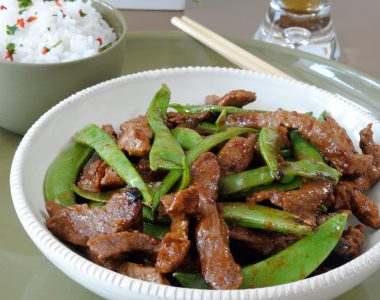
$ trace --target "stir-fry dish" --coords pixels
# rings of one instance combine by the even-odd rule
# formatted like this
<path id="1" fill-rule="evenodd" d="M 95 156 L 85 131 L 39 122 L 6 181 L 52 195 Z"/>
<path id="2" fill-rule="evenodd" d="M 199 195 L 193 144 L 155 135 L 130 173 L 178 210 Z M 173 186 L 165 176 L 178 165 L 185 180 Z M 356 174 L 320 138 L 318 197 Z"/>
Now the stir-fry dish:
<path id="1" fill-rule="evenodd" d="M 328 271 L 345 263 L 360 255 L 365 238 L 364 226 L 376 229 L 380 227 L 378 208 L 364 193 L 380 179 L 380 146 L 374 142 L 371 123 L 360 132 L 360 154 L 355 150 L 353 142 L 342 127 L 327 112 L 315 117 L 309 112 L 292 112 L 281 109 L 274 111 L 260 111 L 242 108 L 257 99 L 255 93 L 242 90 L 234 90 L 221 97 L 207 96 L 205 105 L 183 105 L 170 103 L 170 91 L 164 84 L 153 98 L 145 115 L 125 121 L 117 133 L 111 125 L 89 125 L 75 133 L 74 142 L 54 160 L 48 170 L 45 181 L 46 208 L 49 215 L 45 223 L 49 230 L 84 256 L 102 266 L 131 277 L 162 284 L 203 289 L 241 289 L 270 286 L 296 281 Z"/>

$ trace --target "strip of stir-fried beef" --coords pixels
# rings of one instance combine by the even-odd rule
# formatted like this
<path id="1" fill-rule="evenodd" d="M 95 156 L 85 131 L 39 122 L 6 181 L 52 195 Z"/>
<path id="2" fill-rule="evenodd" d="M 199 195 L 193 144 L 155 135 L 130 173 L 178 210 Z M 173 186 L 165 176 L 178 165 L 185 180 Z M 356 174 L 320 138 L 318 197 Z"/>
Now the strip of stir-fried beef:
<path id="1" fill-rule="evenodd" d="M 191 167 L 191 184 L 197 188 L 199 193 L 199 201 L 198 212 L 200 215 L 195 231 L 197 248 L 201 263 L 201 272 L 204 279 L 209 286 L 215 289 L 236 289 L 240 287 L 242 280 L 241 269 L 239 265 L 235 263 L 229 248 L 228 232 L 228 228 L 225 222 L 220 217 L 216 204 L 218 187 L 221 177 L 221 171 L 215 155 L 209 152 L 205 152 L 195 161 Z"/>
<path id="2" fill-rule="evenodd" d="M 361 174 L 365 172 L 372 163 L 372 156 L 359 154 L 355 150 L 352 143 L 345 130 L 336 123 L 333 119 L 329 118 L 325 121 L 321 122 L 311 116 L 295 112 L 291 112 L 280 109 L 273 112 L 245 114 L 231 114 L 227 116 L 225 122 L 227 126 L 253 127 L 257 128 L 266 127 L 277 127 L 281 125 L 293 129 L 299 130 L 302 136 L 316 146 L 327 160 L 331 162 L 336 168 L 344 174 Z"/>
<path id="3" fill-rule="evenodd" d="M 182 127 L 191 128 L 193 129 L 203 122 L 206 122 L 211 120 L 213 115 L 212 113 L 190 114 L 175 112 L 171 111 L 167 113 L 167 115 L 165 121 L 168 126 L 168 127 L 173 128 L 177 126 Z"/>
<path id="4" fill-rule="evenodd" d="M 77 245 L 86 246 L 89 239 L 106 234 L 118 232 L 126 230 L 133 226 L 134 223 L 139 220 L 142 208 L 141 200 L 141 196 L 138 190 L 130 188 L 129 192 L 125 192 L 122 198 L 119 194 L 117 199 L 112 199 L 108 201 L 106 205 L 101 208 L 94 208 L 90 209 L 87 204 L 78 204 L 72 205 L 66 208 L 50 201 L 46 202 L 46 207 L 49 217 L 46 221 L 46 225 L 49 230 L 61 239 Z"/>
<path id="5" fill-rule="evenodd" d="M 106 163 L 102 159 L 97 159 L 91 163 L 86 166 L 83 172 L 79 177 L 77 185 L 83 189 L 92 192 L 99 192 L 103 188 L 115 188 L 125 186 L 124 180 Z"/>
<path id="6" fill-rule="evenodd" d="M 118 138 L 117 134 L 114 129 L 112 125 L 108 124 L 103 124 L 105 125 L 102 125 L 101 129 L 105 132 L 109 134 L 116 142 Z"/>
<path id="7" fill-rule="evenodd" d="M 128 253 L 142 252 L 156 257 L 161 245 L 161 240 L 150 235 L 137 231 L 123 231 L 94 237 L 88 240 L 87 244 L 90 258 L 99 264 L 106 265 L 111 261 L 116 261 L 124 259 Z"/>
<path id="8" fill-rule="evenodd" d="M 156 265 L 155 264 L 156 269 L 162 273 L 167 273 L 172 272 L 178 268 L 185 258 L 190 248 L 190 242 L 188 238 L 188 234 L 189 220 L 187 215 L 196 213 L 198 205 L 199 197 L 198 190 L 193 187 L 188 188 L 188 189 L 180 191 L 176 193 L 163 196 L 161 200 L 166 212 L 172 219 L 170 230 L 163 238 L 160 250 L 158 254 Z"/>
<path id="9" fill-rule="evenodd" d="M 126 275 L 133 278 L 155 283 L 167 285 L 170 285 L 169 281 L 158 271 L 153 267 L 129 262 L 126 262 L 122 264 L 118 270 L 119 273 Z"/>
<path id="10" fill-rule="evenodd" d="M 162 181 L 165 176 L 167 173 L 167 171 L 163 170 L 152 171 L 150 168 L 150 164 L 148 159 L 144 158 L 141 158 L 135 166 L 136 169 L 146 183 L 157 182 Z"/>
<path id="11" fill-rule="evenodd" d="M 349 226 L 343 233 L 337 245 L 334 250 L 339 257 L 346 261 L 349 261 L 357 257 L 361 254 L 361 251 L 365 238 L 364 226 L 360 224 L 356 226 Z"/>
<path id="12" fill-rule="evenodd" d="M 335 201 L 334 206 L 335 209 L 351 209 L 354 214 L 362 223 L 375 229 L 380 228 L 380 220 L 378 206 L 365 195 L 363 193 L 380 180 L 380 145 L 376 144 L 373 139 L 372 124 L 370 124 L 360 132 L 360 146 L 364 154 L 369 155 L 373 157 L 373 163 L 367 170 L 367 171 L 351 181 L 343 181 L 339 182 L 335 189 L 334 197 Z"/>
<path id="13" fill-rule="evenodd" d="M 271 190 L 254 193 L 246 198 L 246 202 L 260 202 L 266 200 L 270 200 L 272 204 L 282 208 L 285 211 L 293 213 L 299 216 L 314 225 L 316 224 L 316 217 L 319 215 L 321 206 L 324 202 L 328 200 L 328 196 L 333 192 L 333 186 L 332 181 L 322 180 L 304 183 L 299 189 L 295 190 L 285 191 Z"/>
<path id="14" fill-rule="evenodd" d="M 238 242 L 247 247 L 251 248 L 265 256 L 270 256 L 275 254 L 286 248 L 294 243 L 299 240 L 303 236 L 295 235 L 285 234 L 260 230 L 256 230 L 234 226 L 229 226 L 229 238 Z"/>
<path id="15" fill-rule="evenodd" d="M 121 124 L 120 129 L 121 129 L 121 133 L 118 139 L 118 144 L 119 148 L 127 152 L 130 156 L 144 157 L 148 155 L 151 148 L 151 140 L 153 136 L 153 132 L 149 125 L 148 121 L 146 116 L 138 116 L 138 117 L 127 121 Z"/>
<path id="16" fill-rule="evenodd" d="M 209 104 L 225 106 L 233 106 L 241 108 L 242 107 L 246 105 L 255 101 L 256 99 L 256 94 L 252 92 L 243 90 L 233 90 L 231 91 L 220 98 L 217 96 L 208 96 L 206 99 L 206 104 Z"/>
<path id="17" fill-rule="evenodd" d="M 244 171 L 250 165 L 253 160 L 254 156 L 254 141 L 251 139 L 237 136 L 230 139 L 219 152 L 217 156 L 218 162 L 220 166 L 223 173 L 226 174 Z"/>

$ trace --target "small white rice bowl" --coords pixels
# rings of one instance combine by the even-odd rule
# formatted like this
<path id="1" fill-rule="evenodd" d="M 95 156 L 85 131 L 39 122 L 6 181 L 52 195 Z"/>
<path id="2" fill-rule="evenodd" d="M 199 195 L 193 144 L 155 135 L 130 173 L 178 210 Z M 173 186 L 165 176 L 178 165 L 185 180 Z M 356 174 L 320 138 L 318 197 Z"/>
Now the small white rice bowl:
<path id="1" fill-rule="evenodd" d="M 92 4 L 92 0 L 84 2 L 81 0 L 70 1 L 58 0 L 54 1 L 32 0 L 29 6 L 25 7 L 20 6 L 20 2 L 16 0 L 0 0 L 0 60 L 27 63 L 50 63 L 65 62 L 79 59 L 95 55 L 100 51 L 104 50 L 115 42 L 117 37 L 114 31 L 103 19 L 100 13 L 96 11 Z M 14 53 L 9 53 L 9 45 L 14 44 Z"/>

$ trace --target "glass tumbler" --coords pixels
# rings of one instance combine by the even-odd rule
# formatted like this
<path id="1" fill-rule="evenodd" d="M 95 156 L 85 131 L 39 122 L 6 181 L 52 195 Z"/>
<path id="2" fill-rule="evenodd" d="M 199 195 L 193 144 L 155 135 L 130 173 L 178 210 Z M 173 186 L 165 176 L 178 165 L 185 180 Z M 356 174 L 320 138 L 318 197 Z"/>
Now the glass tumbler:
<path id="1" fill-rule="evenodd" d="M 308 52 L 331 59 L 337 60 L 340 55 L 340 50 L 333 26 L 331 16 L 331 0 L 271 0 L 269 8 L 264 20 L 255 34 L 254 39 L 265 41 Z"/>

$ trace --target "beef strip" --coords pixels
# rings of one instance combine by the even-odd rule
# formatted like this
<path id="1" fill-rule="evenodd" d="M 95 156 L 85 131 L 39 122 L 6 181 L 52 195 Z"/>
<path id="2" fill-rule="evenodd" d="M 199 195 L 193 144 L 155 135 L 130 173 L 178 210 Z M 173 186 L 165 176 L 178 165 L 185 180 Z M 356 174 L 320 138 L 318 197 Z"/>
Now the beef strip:
<path id="1" fill-rule="evenodd" d="M 252 194 L 246 198 L 246 202 L 260 202 L 264 200 L 270 200 L 272 204 L 282 208 L 285 211 L 293 213 L 299 216 L 314 225 L 316 224 L 316 218 L 319 214 L 321 205 L 327 200 L 329 195 L 333 192 L 333 186 L 332 182 L 325 180 L 321 180 L 319 181 L 314 181 L 305 183 L 297 190 L 284 191 L 272 190 L 264 191 Z"/>
<path id="2" fill-rule="evenodd" d="M 241 108 L 242 107 L 246 105 L 255 101 L 256 99 L 256 94 L 252 92 L 243 90 L 233 90 L 226 94 L 222 97 L 220 98 L 217 96 L 210 96 L 206 98 L 206 103 L 209 104 L 225 106 L 233 106 Z"/>
<path id="3" fill-rule="evenodd" d="M 193 187 L 175 193 L 163 196 L 161 200 L 165 208 L 166 212 L 172 219 L 170 230 L 163 238 L 160 250 L 158 254 L 156 265 L 156 269 L 162 273 L 167 273 L 175 271 L 181 263 L 182 263 L 188 252 L 190 247 L 190 243 L 188 236 L 189 219 L 187 218 L 187 214 L 194 214 L 197 210 L 199 197 L 198 190 Z"/>
<path id="4" fill-rule="evenodd" d="M 144 157 L 148 155 L 151 148 L 151 144 L 150 142 L 153 136 L 153 132 L 148 123 L 146 116 L 139 116 L 139 117 L 129 120 L 121 124 L 120 129 L 121 129 L 121 133 L 118 139 L 118 144 L 119 148 L 127 152 L 130 156 Z"/>
<path id="5" fill-rule="evenodd" d="M 334 196 L 335 201 L 334 206 L 335 209 L 351 209 L 354 214 L 362 223 L 375 229 L 380 228 L 380 219 L 377 205 L 373 202 L 365 195 L 363 193 L 374 185 L 380 178 L 380 146 L 373 141 L 372 123 L 370 124 L 360 132 L 360 146 L 364 154 L 369 155 L 373 158 L 373 163 L 365 172 L 351 181 L 341 181 L 335 188 Z"/>
<path id="6" fill-rule="evenodd" d="M 92 192 L 99 192 L 103 188 L 115 188 L 125 186 L 125 181 L 110 167 L 101 159 L 97 159 L 91 163 L 86 166 L 83 171 L 78 180 L 77 185 L 83 189 Z"/>
<path id="7" fill-rule="evenodd" d="M 344 231 L 337 245 L 334 250 L 338 256 L 347 261 L 349 261 L 355 258 L 361 254 L 361 250 L 365 240 L 364 225 L 358 225 L 356 226 L 349 226 L 347 230 Z"/>
<path id="8" fill-rule="evenodd" d="M 61 239 L 80 246 L 86 246 L 88 239 L 106 234 L 118 232 L 126 230 L 132 226 L 135 222 L 139 220 L 142 207 L 140 193 L 134 189 L 125 193 L 122 198 L 119 194 L 119 199 L 112 199 L 108 201 L 106 205 L 101 208 L 96 208 L 90 209 L 87 204 L 75 204 L 66 208 L 50 201 L 46 203 L 46 207 L 49 217 L 46 221 L 46 225 L 48 229 Z"/>
<path id="9" fill-rule="evenodd" d="M 122 264 L 118 270 L 119 273 L 126 275 L 133 278 L 155 283 L 167 285 L 170 285 L 169 281 L 159 272 L 153 267 L 129 262 L 126 262 Z"/>
<path id="10" fill-rule="evenodd" d="M 220 166 L 223 173 L 226 174 L 244 171 L 250 165 L 253 160 L 254 156 L 254 141 L 251 139 L 237 136 L 230 139 L 224 146 L 220 151 L 217 156 L 218 162 Z"/>
<path id="11" fill-rule="evenodd" d="M 136 169 L 139 173 L 146 183 L 157 182 L 162 181 L 165 176 L 167 173 L 167 171 L 161 170 L 153 171 L 150 169 L 150 165 L 149 160 L 145 158 L 141 158 L 135 166 Z"/>
<path id="12" fill-rule="evenodd" d="M 294 243 L 299 240 L 303 236 L 295 235 L 285 234 L 245 228 L 233 226 L 229 226 L 229 239 L 237 241 L 242 245 L 251 248 L 265 256 L 270 256 L 275 254 L 286 248 Z"/>
<path id="13" fill-rule="evenodd" d="M 104 124 L 106 125 L 102 125 L 101 129 L 105 132 L 109 134 L 116 142 L 118 138 L 117 134 L 114 129 L 112 125 L 108 124 Z"/>
<path id="14" fill-rule="evenodd" d="M 167 113 L 166 119 L 165 121 L 168 126 L 168 127 L 172 128 L 177 126 L 182 127 L 191 128 L 193 129 L 203 122 L 211 121 L 209 120 L 212 119 L 212 113 L 190 114 L 175 112 L 172 111 Z"/>
<path id="15" fill-rule="evenodd" d="M 221 177 L 221 171 L 215 155 L 209 152 L 203 154 L 195 161 L 191 167 L 191 184 L 197 188 L 199 193 L 199 201 L 198 212 L 200 216 L 198 223 L 195 230 L 197 248 L 201 263 L 201 272 L 204 279 L 209 286 L 215 289 L 238 289 L 242 282 L 241 267 L 235 263 L 229 248 L 228 232 L 228 228 L 225 222 L 220 217 L 216 204 L 218 188 Z"/>
<path id="16" fill-rule="evenodd" d="M 104 265 L 109 264 L 109 261 L 116 261 L 124 259 L 127 254 L 137 252 L 143 252 L 153 256 L 156 256 L 160 248 L 161 240 L 147 234 L 137 231 L 123 231 L 94 237 L 88 240 L 87 244 L 89 248 L 89 252 L 90 258 L 99 264 Z"/>
<path id="17" fill-rule="evenodd" d="M 326 160 L 330 161 L 336 168 L 344 174 L 362 174 L 368 169 L 372 162 L 372 156 L 359 154 L 355 150 L 352 142 L 343 128 L 338 125 L 335 121 L 331 119 L 321 122 L 311 116 L 295 112 L 291 112 L 280 109 L 273 112 L 245 114 L 231 114 L 227 116 L 225 122 L 227 126 L 252 127 L 258 128 L 265 127 L 277 127 L 281 125 L 293 129 L 299 130 L 302 136 L 318 148 Z"/>

